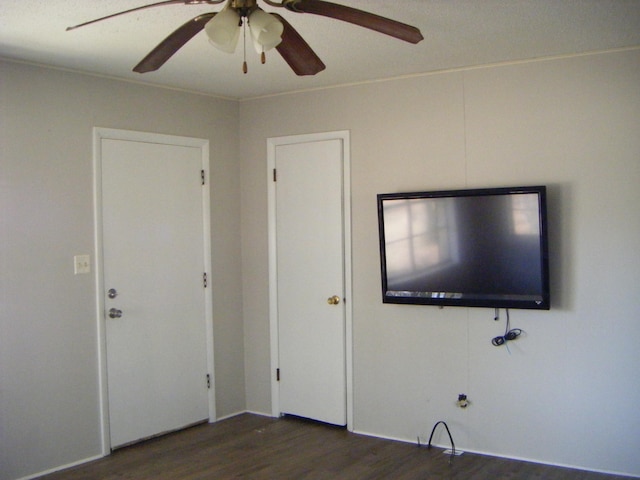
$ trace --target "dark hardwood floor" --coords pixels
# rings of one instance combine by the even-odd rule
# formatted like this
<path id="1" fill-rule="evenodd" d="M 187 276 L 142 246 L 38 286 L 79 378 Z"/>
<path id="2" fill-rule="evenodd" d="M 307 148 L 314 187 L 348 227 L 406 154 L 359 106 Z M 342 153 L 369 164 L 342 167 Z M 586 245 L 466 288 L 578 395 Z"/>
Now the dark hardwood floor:
<path id="1" fill-rule="evenodd" d="M 584 480 L 617 480 L 625 477 L 547 466 L 465 453 L 449 462 L 450 457 L 437 448 L 429 449 L 415 445 L 352 434 L 343 429 L 296 418 L 287 417 L 279 419 L 245 414 L 213 424 L 204 424 L 118 450 L 111 455 L 99 460 L 39 478 L 43 480 L 85 480 L 89 479 L 120 480 L 245 479 L 311 480 L 330 479 L 350 480 L 355 479 L 432 480 L 505 479 Z"/>

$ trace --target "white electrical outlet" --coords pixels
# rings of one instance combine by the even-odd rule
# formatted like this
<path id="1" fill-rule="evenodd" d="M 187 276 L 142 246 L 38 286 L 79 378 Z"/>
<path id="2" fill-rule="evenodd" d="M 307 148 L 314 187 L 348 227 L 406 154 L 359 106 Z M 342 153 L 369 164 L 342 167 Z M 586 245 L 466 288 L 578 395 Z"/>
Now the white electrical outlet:
<path id="1" fill-rule="evenodd" d="M 442 452 L 444 454 L 450 455 L 453 453 L 452 449 L 447 449 Z M 464 452 L 460 450 L 456 449 L 455 452 L 455 456 L 459 456 L 463 454 Z"/>
<path id="2" fill-rule="evenodd" d="M 75 255 L 74 258 L 74 275 L 81 274 L 86 274 L 91 272 L 90 255 Z"/>

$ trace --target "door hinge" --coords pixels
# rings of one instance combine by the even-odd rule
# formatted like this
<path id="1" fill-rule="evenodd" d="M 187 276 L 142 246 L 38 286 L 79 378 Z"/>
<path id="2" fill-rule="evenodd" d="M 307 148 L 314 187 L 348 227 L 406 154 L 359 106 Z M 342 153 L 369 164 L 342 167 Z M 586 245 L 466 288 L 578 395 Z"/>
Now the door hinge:
<path id="1" fill-rule="evenodd" d="M 277 172 L 275 168 L 273 170 L 273 182 L 276 182 L 277 180 Z"/>
<path id="2" fill-rule="evenodd" d="M 205 169 L 201 170 L 201 182 L 204 187 L 205 183 L 205 170 L 203 170 Z"/>
<path id="3" fill-rule="evenodd" d="M 207 272 L 203 273 L 203 287 L 207 289 L 208 283 Z"/>
<path id="4" fill-rule="evenodd" d="M 211 387 L 211 378 L 210 374 L 207 374 L 206 377 L 206 381 L 207 389 L 210 389 Z"/>
<path id="5" fill-rule="evenodd" d="M 280 370 L 278 367 L 276 370 L 276 380 L 279 381 L 280 381 Z"/>

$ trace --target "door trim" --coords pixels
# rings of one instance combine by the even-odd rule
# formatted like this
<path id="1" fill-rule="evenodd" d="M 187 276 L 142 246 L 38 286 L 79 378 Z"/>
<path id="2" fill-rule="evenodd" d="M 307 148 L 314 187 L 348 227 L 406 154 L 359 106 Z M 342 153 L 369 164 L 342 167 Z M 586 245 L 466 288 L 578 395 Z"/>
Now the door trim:
<path id="1" fill-rule="evenodd" d="M 342 141 L 343 169 L 343 183 L 342 187 L 343 207 L 343 224 L 345 307 L 345 350 L 346 372 L 346 403 L 347 429 L 353 432 L 353 392 L 352 291 L 351 225 L 350 156 L 350 133 L 348 130 L 310 134 L 267 138 L 268 220 L 269 293 L 270 347 L 270 369 L 272 416 L 276 417 L 280 415 L 279 387 L 276 374 L 279 365 L 278 328 L 276 234 L 276 196 L 275 183 L 273 179 L 273 171 L 275 167 L 277 146 L 337 139 Z"/>
<path id="2" fill-rule="evenodd" d="M 209 186 L 210 159 L 209 154 L 209 140 L 204 139 L 98 127 L 93 127 L 93 134 L 94 246 L 95 251 L 96 317 L 98 337 L 98 365 L 99 403 L 103 456 L 109 455 L 111 451 L 108 396 L 105 307 L 104 296 L 104 270 L 102 218 L 102 139 L 108 139 L 173 145 L 200 148 L 202 160 L 201 166 L 205 173 L 205 185 Z M 212 294 L 210 288 L 204 290 L 205 300 L 205 312 L 207 360 L 207 369 L 212 378 L 211 387 L 208 392 L 209 423 L 216 420 L 213 326 Z M 210 271 L 211 259 L 210 188 L 204 188 L 202 202 L 203 212 L 204 260 L 208 272 Z"/>

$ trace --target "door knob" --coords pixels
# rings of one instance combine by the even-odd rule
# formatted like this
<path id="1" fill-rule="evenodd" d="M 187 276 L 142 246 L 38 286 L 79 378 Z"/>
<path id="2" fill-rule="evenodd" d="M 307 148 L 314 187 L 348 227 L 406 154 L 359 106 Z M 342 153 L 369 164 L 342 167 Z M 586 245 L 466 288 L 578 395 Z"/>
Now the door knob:
<path id="1" fill-rule="evenodd" d="M 121 310 L 115 308 L 111 308 L 108 313 L 109 317 L 112 318 L 121 318 L 123 313 L 122 310 Z"/>
<path id="2" fill-rule="evenodd" d="M 327 299 L 327 303 L 330 305 L 336 305 L 340 303 L 340 297 L 336 295 L 332 296 Z"/>
<path id="3" fill-rule="evenodd" d="M 108 290 L 107 294 L 109 299 L 113 299 L 117 297 L 117 293 L 116 289 L 112 288 Z"/>

